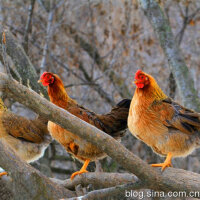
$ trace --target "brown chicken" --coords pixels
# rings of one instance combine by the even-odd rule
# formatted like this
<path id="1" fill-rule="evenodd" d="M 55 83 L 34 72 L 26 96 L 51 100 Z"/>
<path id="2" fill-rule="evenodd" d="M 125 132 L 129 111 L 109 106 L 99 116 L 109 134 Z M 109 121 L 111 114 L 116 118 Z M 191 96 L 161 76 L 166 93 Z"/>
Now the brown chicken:
<path id="1" fill-rule="evenodd" d="M 186 156 L 192 152 L 196 148 L 200 146 L 200 114 L 186 108 L 185 108 L 172 100 L 166 95 L 164 93 L 158 85 L 155 79 L 150 75 L 138 70 L 135 75 L 135 80 L 136 88 L 135 93 L 131 102 L 128 119 L 128 125 L 129 129 L 133 135 L 144 142 L 152 148 L 158 154 L 163 156 L 167 156 L 164 163 L 156 164 L 152 164 L 153 167 L 162 167 L 162 171 L 167 167 L 172 166 L 171 161 L 172 157 L 179 157 Z"/>
<path id="2" fill-rule="evenodd" d="M 37 160 L 41 157 L 43 156 L 45 150 L 51 141 L 51 137 L 48 132 L 47 127 L 47 123 L 44 119 L 40 118 L 39 118 L 35 120 L 29 120 L 23 117 L 17 115 L 8 110 L 5 106 L 1 98 L 0 101 L 0 140 L 3 141 L 10 146 L 21 159 L 28 162 L 29 163 Z M 0 176 L 7 174 L 7 172 L 1 172 Z"/>
<path id="3" fill-rule="evenodd" d="M 48 92 L 51 102 L 64 109 L 83 120 L 110 135 L 116 139 L 120 139 L 123 135 L 124 131 L 127 127 L 127 121 L 129 108 L 131 100 L 125 99 L 120 102 L 108 113 L 103 115 L 99 115 L 92 112 L 77 104 L 77 102 L 69 97 L 64 87 L 62 80 L 55 74 L 47 72 L 44 72 L 40 80 L 44 86 L 48 86 Z M 49 121 L 48 128 L 53 138 L 54 138 L 65 147 L 66 151 L 73 155 L 76 158 L 84 163 L 84 164 L 80 171 L 76 172 L 72 174 L 71 179 L 73 179 L 76 175 L 87 172 L 86 169 L 90 161 L 94 161 L 106 157 L 106 154 L 90 143 L 74 134 L 62 128 L 58 125 L 54 123 Z"/>

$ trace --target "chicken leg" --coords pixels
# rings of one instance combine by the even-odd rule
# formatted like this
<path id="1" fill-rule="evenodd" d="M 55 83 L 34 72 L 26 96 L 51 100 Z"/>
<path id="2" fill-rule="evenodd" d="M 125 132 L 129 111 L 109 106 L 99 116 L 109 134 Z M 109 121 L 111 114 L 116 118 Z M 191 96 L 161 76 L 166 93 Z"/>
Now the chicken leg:
<path id="1" fill-rule="evenodd" d="M 7 175 L 7 172 L 1 172 L 0 175 L 0 177 L 4 175 Z"/>
<path id="2" fill-rule="evenodd" d="M 164 163 L 153 164 L 150 166 L 155 167 L 162 167 L 162 171 L 166 170 L 165 169 L 165 168 L 170 167 L 172 167 L 171 158 L 172 160 L 172 153 L 169 152 L 167 155 L 166 160 L 165 159 Z"/>
<path id="3" fill-rule="evenodd" d="M 73 180 L 75 176 L 83 173 L 87 173 L 88 171 L 86 169 L 90 161 L 89 159 L 87 160 L 85 160 L 84 164 L 81 169 L 80 171 L 74 172 L 71 176 L 71 180 Z"/>

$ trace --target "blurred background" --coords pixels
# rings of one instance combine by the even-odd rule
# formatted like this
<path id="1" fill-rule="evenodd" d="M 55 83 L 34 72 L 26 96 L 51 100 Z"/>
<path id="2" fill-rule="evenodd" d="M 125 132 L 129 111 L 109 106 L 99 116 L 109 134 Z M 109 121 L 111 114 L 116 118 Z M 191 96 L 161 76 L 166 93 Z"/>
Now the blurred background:
<path id="1" fill-rule="evenodd" d="M 134 74 L 139 68 L 154 76 L 165 93 L 177 101 L 181 103 L 173 76 L 170 72 L 167 60 L 165 57 L 151 26 L 136 1 L 132 0 L 70 0 L 66 1 L 58 0 L 5 0 L 7 1 L 0 0 L 0 23 L 11 31 L 22 46 L 36 69 L 38 76 L 45 71 L 56 73 L 61 77 L 70 96 L 75 99 L 78 103 L 97 113 L 105 113 L 110 111 L 111 107 L 124 98 L 132 98 L 135 88 L 133 82 Z M 169 20 L 173 32 L 179 45 L 194 80 L 196 89 L 200 97 L 200 5 L 200 1 L 196 0 L 191 1 L 183 0 L 164 0 L 159 2 Z M 47 150 L 44 157 L 32 165 L 47 175 L 61 179 L 69 178 L 72 173 L 80 168 L 82 164 L 72 158 L 58 143 L 54 141 Z M 148 163 L 153 163 L 165 160 L 152 152 L 152 150 L 139 140 L 137 140 L 127 131 L 126 135 L 122 140 L 122 144 L 135 154 Z M 200 173 L 200 151 L 199 149 L 186 158 L 177 158 L 173 160 L 174 167 L 180 168 Z M 4 100 L 7 106 L 14 112 L 29 118 L 34 118 L 35 114 L 23 106 L 4 96 Z M 122 168 L 109 157 L 100 161 L 98 169 L 102 168 L 104 172 L 124 172 Z M 95 163 L 89 165 L 89 171 L 95 171 Z"/>

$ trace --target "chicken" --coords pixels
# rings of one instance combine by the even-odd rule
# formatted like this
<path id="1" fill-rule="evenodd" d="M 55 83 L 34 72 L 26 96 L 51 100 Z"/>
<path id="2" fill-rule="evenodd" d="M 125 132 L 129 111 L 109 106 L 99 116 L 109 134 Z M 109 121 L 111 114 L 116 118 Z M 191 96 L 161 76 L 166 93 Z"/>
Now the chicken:
<path id="1" fill-rule="evenodd" d="M 45 150 L 48 146 L 51 141 L 51 137 L 48 132 L 47 127 L 47 122 L 43 119 L 39 117 L 38 119 L 33 120 L 29 120 L 23 117 L 17 115 L 8 110 L 5 106 L 1 98 L 0 101 L 0 140 L 3 141 L 10 146 L 19 157 L 23 160 L 28 162 L 29 163 L 38 160 L 39 158 L 43 156 Z M 8 173 L 6 172 L 1 172 L 0 176 L 5 175 Z"/>
<path id="2" fill-rule="evenodd" d="M 167 167 L 172 166 L 171 161 L 173 157 L 181 157 L 186 156 L 192 152 L 195 148 L 199 147 L 200 143 L 200 114 L 193 111 L 182 106 L 175 102 L 166 95 L 161 89 L 154 78 L 140 70 L 138 70 L 135 75 L 136 90 L 131 102 L 128 119 L 128 127 L 132 134 L 136 137 L 141 140 L 153 149 L 157 153 L 163 156 L 167 156 L 164 163 L 156 164 L 152 164 L 153 167 L 162 167 L 162 171 Z"/>
<path id="3" fill-rule="evenodd" d="M 83 120 L 108 134 L 118 140 L 122 137 L 127 127 L 127 121 L 129 108 L 131 100 L 125 99 L 120 102 L 108 113 L 103 115 L 99 115 L 94 113 L 83 107 L 77 104 L 77 102 L 69 97 L 64 87 L 62 80 L 55 74 L 47 72 L 44 72 L 39 80 L 44 86 L 48 86 L 48 92 L 51 102 L 64 109 Z M 53 138 L 57 140 L 61 145 L 63 145 L 67 152 L 71 154 L 80 161 L 85 163 L 84 164 L 80 171 L 75 172 L 71 176 L 72 180 L 76 175 L 81 174 L 87 172 L 86 168 L 90 162 L 106 157 L 106 154 L 93 145 L 75 134 L 70 132 L 56 124 L 50 121 L 49 120 L 48 127 L 49 131 Z"/>

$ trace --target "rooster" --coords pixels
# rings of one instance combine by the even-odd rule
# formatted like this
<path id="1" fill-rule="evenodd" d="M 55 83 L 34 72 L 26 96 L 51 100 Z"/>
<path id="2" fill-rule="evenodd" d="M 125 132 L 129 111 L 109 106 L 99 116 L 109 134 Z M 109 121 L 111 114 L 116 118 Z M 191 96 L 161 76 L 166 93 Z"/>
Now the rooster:
<path id="1" fill-rule="evenodd" d="M 196 148 L 200 145 L 200 114 L 193 111 L 182 106 L 175 102 L 166 95 L 161 89 L 154 78 L 148 74 L 140 70 L 138 70 L 135 75 L 136 90 L 131 102 L 128 119 L 128 125 L 129 129 L 133 135 L 144 142 L 149 146 L 157 153 L 162 156 L 166 156 L 166 160 L 162 163 L 156 164 L 152 164 L 153 167 L 162 167 L 162 172 L 167 167 L 172 167 L 171 161 L 173 157 L 179 157 L 186 156 L 192 152 Z"/>
<path id="2" fill-rule="evenodd" d="M 7 109 L 3 102 L 1 98 L 0 99 L 0 140 L 3 141 L 10 146 L 17 155 L 23 160 L 28 162 L 29 163 L 37 160 L 41 157 L 43 156 L 45 150 L 48 146 L 51 141 L 51 137 L 48 132 L 47 128 L 47 124 L 44 119 L 40 118 L 33 120 L 29 120 L 21 116 L 19 116 L 13 113 Z M 3 171 L 0 175 L 0 176 L 5 175 L 8 173 Z"/>
<path id="3" fill-rule="evenodd" d="M 51 102 L 64 109 L 88 123 L 94 126 L 108 134 L 118 140 L 123 136 L 124 132 L 127 127 L 127 123 L 128 113 L 130 105 L 131 100 L 125 99 L 120 102 L 108 113 L 103 115 L 99 115 L 94 113 L 83 107 L 77 104 L 77 102 L 69 97 L 65 89 L 62 81 L 58 75 L 48 72 L 44 72 L 39 80 L 44 86 L 48 86 L 48 93 Z M 81 170 L 76 172 L 71 175 L 72 180 L 76 175 L 88 172 L 86 171 L 87 167 L 90 162 L 106 157 L 106 154 L 97 148 L 97 147 L 76 135 L 76 134 L 70 132 L 56 124 L 50 121 L 48 122 L 48 128 L 52 137 L 56 139 L 61 145 L 63 145 L 67 152 L 71 154 L 80 161 L 84 162 Z"/>

